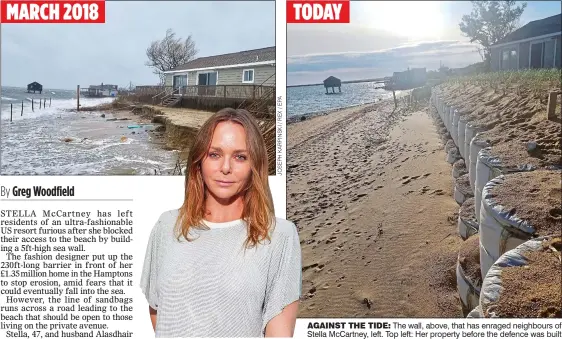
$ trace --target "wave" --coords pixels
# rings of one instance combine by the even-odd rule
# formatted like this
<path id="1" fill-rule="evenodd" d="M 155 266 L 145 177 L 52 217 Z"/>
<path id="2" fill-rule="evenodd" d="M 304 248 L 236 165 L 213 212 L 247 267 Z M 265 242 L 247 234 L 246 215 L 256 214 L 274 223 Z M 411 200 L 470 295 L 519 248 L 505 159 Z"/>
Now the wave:
<path id="1" fill-rule="evenodd" d="M 13 98 L 7 97 L 2 96 L 1 99 L 2 100 L 11 100 L 13 101 L 18 100 Z"/>

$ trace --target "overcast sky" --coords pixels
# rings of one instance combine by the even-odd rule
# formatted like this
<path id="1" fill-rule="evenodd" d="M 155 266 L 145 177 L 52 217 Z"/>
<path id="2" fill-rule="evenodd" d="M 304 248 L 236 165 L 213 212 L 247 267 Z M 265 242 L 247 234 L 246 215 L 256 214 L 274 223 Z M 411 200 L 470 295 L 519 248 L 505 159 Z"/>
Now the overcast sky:
<path id="1" fill-rule="evenodd" d="M 375 78 L 390 76 L 394 72 L 416 67 L 425 67 L 429 69 L 437 69 L 441 63 L 449 67 L 463 67 L 482 60 L 474 45 L 469 43 L 469 39 L 462 36 L 459 26 L 462 16 L 471 12 L 472 4 L 468 1 L 417 1 L 413 2 L 399 1 L 352 1 L 350 5 L 351 13 L 351 24 L 289 24 L 287 31 L 288 46 L 287 85 L 319 83 L 331 75 L 347 80 Z M 561 10 L 559 1 L 529 1 L 520 21 L 521 26 L 531 21 L 559 14 Z"/>
<path id="2" fill-rule="evenodd" d="M 273 1 L 248 2 L 214 1 L 173 1 L 106 1 L 106 24 L 10 24 L 1 26 L 1 85 L 23 87 L 36 80 L 48 89 L 75 89 L 77 85 L 85 86 L 104 83 L 126 86 L 131 81 L 136 85 L 151 85 L 158 83 L 158 78 L 146 65 L 146 50 L 152 41 L 162 39 L 168 28 L 173 29 L 178 37 L 186 38 L 191 33 L 199 51 L 198 57 L 214 55 L 275 46 L 275 5 Z"/>

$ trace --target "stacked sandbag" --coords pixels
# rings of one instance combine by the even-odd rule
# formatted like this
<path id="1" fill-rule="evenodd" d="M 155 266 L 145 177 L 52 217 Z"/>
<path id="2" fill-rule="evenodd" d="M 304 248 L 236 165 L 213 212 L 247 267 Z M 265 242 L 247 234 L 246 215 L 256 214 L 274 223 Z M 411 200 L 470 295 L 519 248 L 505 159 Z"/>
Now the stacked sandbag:
<path id="1" fill-rule="evenodd" d="M 460 115 L 458 123 L 458 138 L 457 136 L 458 141 L 457 145 L 462 158 L 468 161 L 468 157 L 466 153 L 466 145 L 465 147 L 466 142 L 465 138 L 466 130 L 466 126 L 468 122 L 468 117 L 465 115 Z"/>
<path id="2" fill-rule="evenodd" d="M 471 139 L 469 149 L 469 164 L 468 168 L 470 181 L 473 191 L 475 191 L 476 173 L 478 172 L 476 171 L 478 156 L 480 151 L 490 146 L 489 140 L 484 140 L 480 138 L 478 134 Z"/>
<path id="3" fill-rule="evenodd" d="M 468 314 L 466 318 L 481 318 L 481 311 L 480 306 L 477 306 Z"/>
<path id="4" fill-rule="evenodd" d="M 562 239 L 560 235 L 543 237 L 527 241 L 502 255 L 490 269 L 484 280 L 481 291 L 480 298 L 481 317 L 492 318 L 533 318 L 562 317 L 562 284 L 561 263 Z"/>
<path id="5" fill-rule="evenodd" d="M 501 255 L 534 237 L 545 236 L 562 233 L 561 184 L 561 170 L 537 170 L 530 172 L 522 172 L 499 176 L 487 183 L 483 190 L 482 203 L 480 211 L 479 229 L 480 239 L 480 256 L 482 276 L 485 276 L 488 270 Z"/>
<path id="6" fill-rule="evenodd" d="M 461 303 L 461 307 L 463 312 L 463 316 L 467 316 L 469 312 L 479 305 L 480 292 L 482 281 L 479 258 L 479 235 L 473 235 L 463 243 L 459 252 L 456 271 L 457 281 L 457 287 Z"/>
<path id="7" fill-rule="evenodd" d="M 451 107 L 451 134 L 452 138 L 456 145 L 460 148 L 461 143 L 459 142 L 458 135 L 459 137 L 458 128 L 458 124 L 460 116 L 458 109 Z M 464 138 L 462 144 L 464 145 Z M 460 155 L 460 150 L 459 153 Z"/>
<path id="8" fill-rule="evenodd" d="M 459 209 L 458 222 L 458 232 L 461 238 L 464 240 L 468 239 L 471 236 L 478 233 L 479 225 L 477 220 L 475 216 L 475 208 L 474 204 L 475 198 L 468 198 L 462 205 Z"/>
<path id="9" fill-rule="evenodd" d="M 488 147 L 481 150 L 478 155 L 475 173 L 474 194 L 476 201 L 476 215 L 479 216 L 481 204 L 482 192 L 485 185 L 492 179 L 499 176 L 499 175 L 525 171 L 531 171 L 537 169 L 534 165 L 529 163 L 525 164 L 510 166 L 504 166 L 499 156 L 495 155 L 492 148 Z"/>
<path id="10" fill-rule="evenodd" d="M 446 160 L 449 164 L 453 164 L 458 160 L 461 158 L 460 154 L 457 148 L 452 139 L 449 139 L 446 144 L 445 148 L 447 153 Z"/>
<path id="11" fill-rule="evenodd" d="M 454 198 L 460 206 L 468 199 L 474 197 L 470 185 L 469 178 L 469 174 L 464 174 L 455 180 L 454 194 Z"/>
<path id="12" fill-rule="evenodd" d="M 452 169 L 452 176 L 455 180 L 456 179 L 461 176 L 468 173 L 467 169 L 466 168 L 464 159 L 459 159 L 453 164 Z"/>

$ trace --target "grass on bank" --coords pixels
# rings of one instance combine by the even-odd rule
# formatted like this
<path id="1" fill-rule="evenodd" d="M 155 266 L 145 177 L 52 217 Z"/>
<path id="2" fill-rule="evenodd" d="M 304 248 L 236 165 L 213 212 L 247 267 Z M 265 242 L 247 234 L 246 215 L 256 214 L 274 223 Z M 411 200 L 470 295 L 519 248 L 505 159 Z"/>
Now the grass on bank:
<path id="1" fill-rule="evenodd" d="M 528 91 L 536 95 L 542 96 L 546 94 L 550 91 L 556 90 L 560 91 L 562 75 L 562 69 L 551 68 L 553 69 L 538 69 L 515 71 L 505 71 L 484 73 L 472 75 L 458 76 L 451 77 L 446 80 L 446 83 L 465 85 L 469 85 L 492 88 L 496 92 L 510 92 L 514 90 L 518 93 L 523 90 Z"/>

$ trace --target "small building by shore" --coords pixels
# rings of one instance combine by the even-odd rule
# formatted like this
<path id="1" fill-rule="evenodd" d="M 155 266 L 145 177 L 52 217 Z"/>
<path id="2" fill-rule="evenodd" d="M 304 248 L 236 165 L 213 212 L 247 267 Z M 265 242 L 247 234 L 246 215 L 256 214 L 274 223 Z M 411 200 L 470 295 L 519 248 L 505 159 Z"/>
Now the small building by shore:
<path id="1" fill-rule="evenodd" d="M 323 81 L 324 86 L 326 90 L 326 94 L 335 94 L 335 87 L 339 88 L 338 89 L 338 93 L 341 93 L 341 80 L 333 76 L 331 76 L 329 77 Z M 332 92 L 330 93 L 328 89 L 328 88 L 332 87 Z"/>
<path id="2" fill-rule="evenodd" d="M 41 94 L 43 89 L 43 86 L 37 82 L 33 82 L 27 85 L 27 91 L 29 94 L 32 90 L 33 93 L 39 92 L 39 94 Z"/>
<path id="3" fill-rule="evenodd" d="M 427 81 L 427 77 L 426 68 L 414 68 L 401 72 L 394 72 L 391 81 L 391 85 L 393 89 L 398 90 L 404 90 L 424 86 Z"/>
<path id="4" fill-rule="evenodd" d="M 86 89 L 84 89 L 83 94 L 84 95 L 90 97 L 113 97 L 117 96 L 118 91 L 118 87 L 117 85 L 105 84 L 102 83 L 101 85 L 91 85 Z"/>

